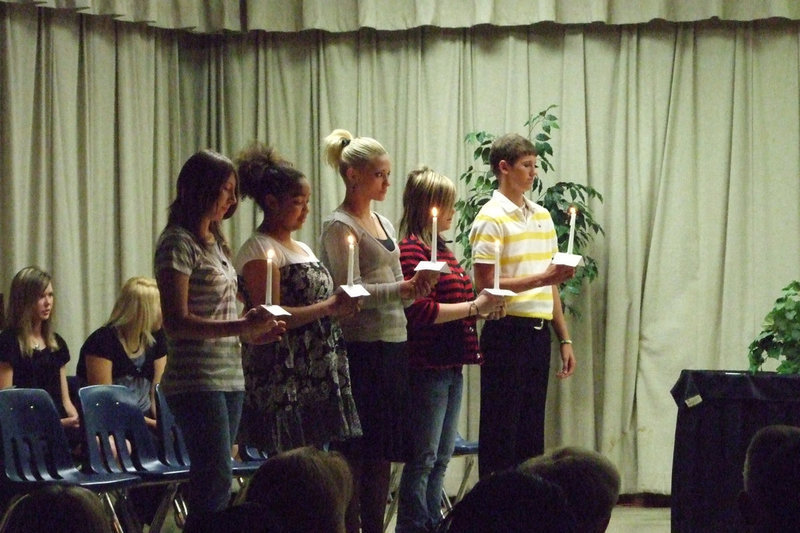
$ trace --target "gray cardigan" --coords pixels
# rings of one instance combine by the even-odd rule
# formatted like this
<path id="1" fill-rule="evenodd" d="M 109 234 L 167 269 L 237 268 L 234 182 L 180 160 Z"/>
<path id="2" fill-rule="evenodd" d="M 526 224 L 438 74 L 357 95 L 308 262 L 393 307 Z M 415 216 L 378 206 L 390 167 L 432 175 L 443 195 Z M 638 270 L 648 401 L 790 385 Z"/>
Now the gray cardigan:
<path id="1" fill-rule="evenodd" d="M 323 223 L 320 258 L 330 272 L 336 286 L 347 284 L 347 235 L 353 235 L 357 242 L 357 259 L 354 263 L 354 283 L 363 285 L 371 295 L 362 299 L 360 313 L 339 320 L 346 340 L 353 342 L 406 342 L 406 320 L 404 308 L 412 302 L 402 300 L 399 293 L 400 284 L 404 280 L 399 258 L 400 254 L 392 224 L 384 217 L 376 213 L 387 234 L 394 242 L 394 249 L 390 251 L 359 224 L 357 220 L 338 207 Z"/>

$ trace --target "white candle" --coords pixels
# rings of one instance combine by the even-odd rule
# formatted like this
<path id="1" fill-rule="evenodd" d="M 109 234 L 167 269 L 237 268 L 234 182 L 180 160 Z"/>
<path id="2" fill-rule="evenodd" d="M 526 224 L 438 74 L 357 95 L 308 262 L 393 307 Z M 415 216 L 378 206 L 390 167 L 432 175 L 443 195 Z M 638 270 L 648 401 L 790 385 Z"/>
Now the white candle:
<path id="1" fill-rule="evenodd" d="M 354 270 L 354 251 L 355 239 L 353 235 L 348 235 L 347 239 L 348 241 L 348 255 L 347 278 L 347 286 L 353 286 Z"/>
<path id="2" fill-rule="evenodd" d="M 270 248 L 267 252 L 267 279 L 266 284 L 265 305 L 272 305 L 272 298 L 273 276 L 273 266 L 274 250 Z"/>
<path id="3" fill-rule="evenodd" d="M 570 224 L 568 243 L 567 254 L 572 254 L 574 245 L 575 222 L 577 209 L 573 205 L 569 209 L 570 219 L 569 226 Z"/>
<path id="4" fill-rule="evenodd" d="M 431 211 L 432 215 L 432 223 L 431 252 L 431 261 L 435 263 L 437 261 L 438 227 L 438 209 L 434 206 Z"/>
<path id="5" fill-rule="evenodd" d="M 500 244 L 500 240 L 495 240 L 495 253 L 494 276 L 494 289 L 499 289 L 500 287 Z"/>

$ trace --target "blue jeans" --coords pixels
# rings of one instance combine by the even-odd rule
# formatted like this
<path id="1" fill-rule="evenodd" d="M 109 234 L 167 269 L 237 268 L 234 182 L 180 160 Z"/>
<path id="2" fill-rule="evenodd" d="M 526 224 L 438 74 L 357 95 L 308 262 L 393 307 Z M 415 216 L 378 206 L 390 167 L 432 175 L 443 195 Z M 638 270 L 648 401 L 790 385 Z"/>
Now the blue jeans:
<path id="1" fill-rule="evenodd" d="M 231 494 L 232 474 L 231 453 L 238 429 L 241 416 L 244 392 L 202 391 L 167 396 L 167 402 L 183 434 L 188 454 L 191 462 L 190 479 L 187 496 L 188 514 L 186 527 L 203 520 L 208 514 L 225 509 L 228 506 Z"/>
<path id="2" fill-rule="evenodd" d="M 396 533 L 407 533 L 429 531 L 441 521 L 441 498 L 446 468 L 453 453 L 461 402 L 463 380 L 461 367 L 445 369 L 410 369 L 409 374 L 409 405 L 408 416 L 411 459 L 404 465 L 399 490 L 398 515 Z"/>

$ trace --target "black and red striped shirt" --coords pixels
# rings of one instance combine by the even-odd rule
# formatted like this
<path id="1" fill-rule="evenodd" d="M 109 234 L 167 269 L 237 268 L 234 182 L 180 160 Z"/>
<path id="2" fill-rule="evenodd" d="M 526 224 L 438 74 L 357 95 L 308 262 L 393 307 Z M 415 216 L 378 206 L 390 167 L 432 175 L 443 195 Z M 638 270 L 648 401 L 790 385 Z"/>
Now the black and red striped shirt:
<path id="1" fill-rule="evenodd" d="M 409 355 L 409 365 L 413 368 L 448 368 L 482 362 L 476 330 L 476 318 L 472 317 L 440 324 L 433 324 L 439 312 L 439 303 L 457 303 L 474 300 L 475 296 L 471 280 L 453 254 L 440 237 L 437 253 L 437 260 L 447 262 L 450 272 L 441 274 L 435 287 L 427 297 L 419 299 L 405 309 L 407 320 L 407 351 Z M 420 261 L 430 261 L 430 247 L 420 241 L 417 236 L 412 235 L 400 241 L 400 257 L 403 274 L 406 281 L 415 275 L 414 269 Z"/>

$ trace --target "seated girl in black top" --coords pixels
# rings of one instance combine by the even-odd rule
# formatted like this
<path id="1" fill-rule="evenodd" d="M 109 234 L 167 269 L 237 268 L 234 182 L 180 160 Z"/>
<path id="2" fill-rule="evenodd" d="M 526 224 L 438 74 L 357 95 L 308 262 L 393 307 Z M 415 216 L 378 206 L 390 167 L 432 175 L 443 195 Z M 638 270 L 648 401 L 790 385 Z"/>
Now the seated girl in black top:
<path id="1" fill-rule="evenodd" d="M 114 384 L 126 386 L 135 394 L 148 426 L 155 429 L 156 423 L 154 393 L 156 384 L 160 382 L 166 363 L 167 344 L 161 325 L 160 297 L 155 279 L 143 277 L 135 277 L 129 279 L 124 285 L 106 324 L 92 333 L 82 346 L 76 372 L 81 385 Z"/>
<path id="2" fill-rule="evenodd" d="M 54 332 L 52 322 L 54 302 L 52 279 L 50 275 L 37 267 L 31 266 L 23 269 L 16 274 L 11 283 L 5 329 L 0 335 L 0 388 L 39 388 L 47 391 L 59 412 L 62 424 L 72 445 L 80 443 L 81 436 L 79 415 L 69 395 L 65 366 L 70 358 L 68 347 L 62 338 Z"/>

